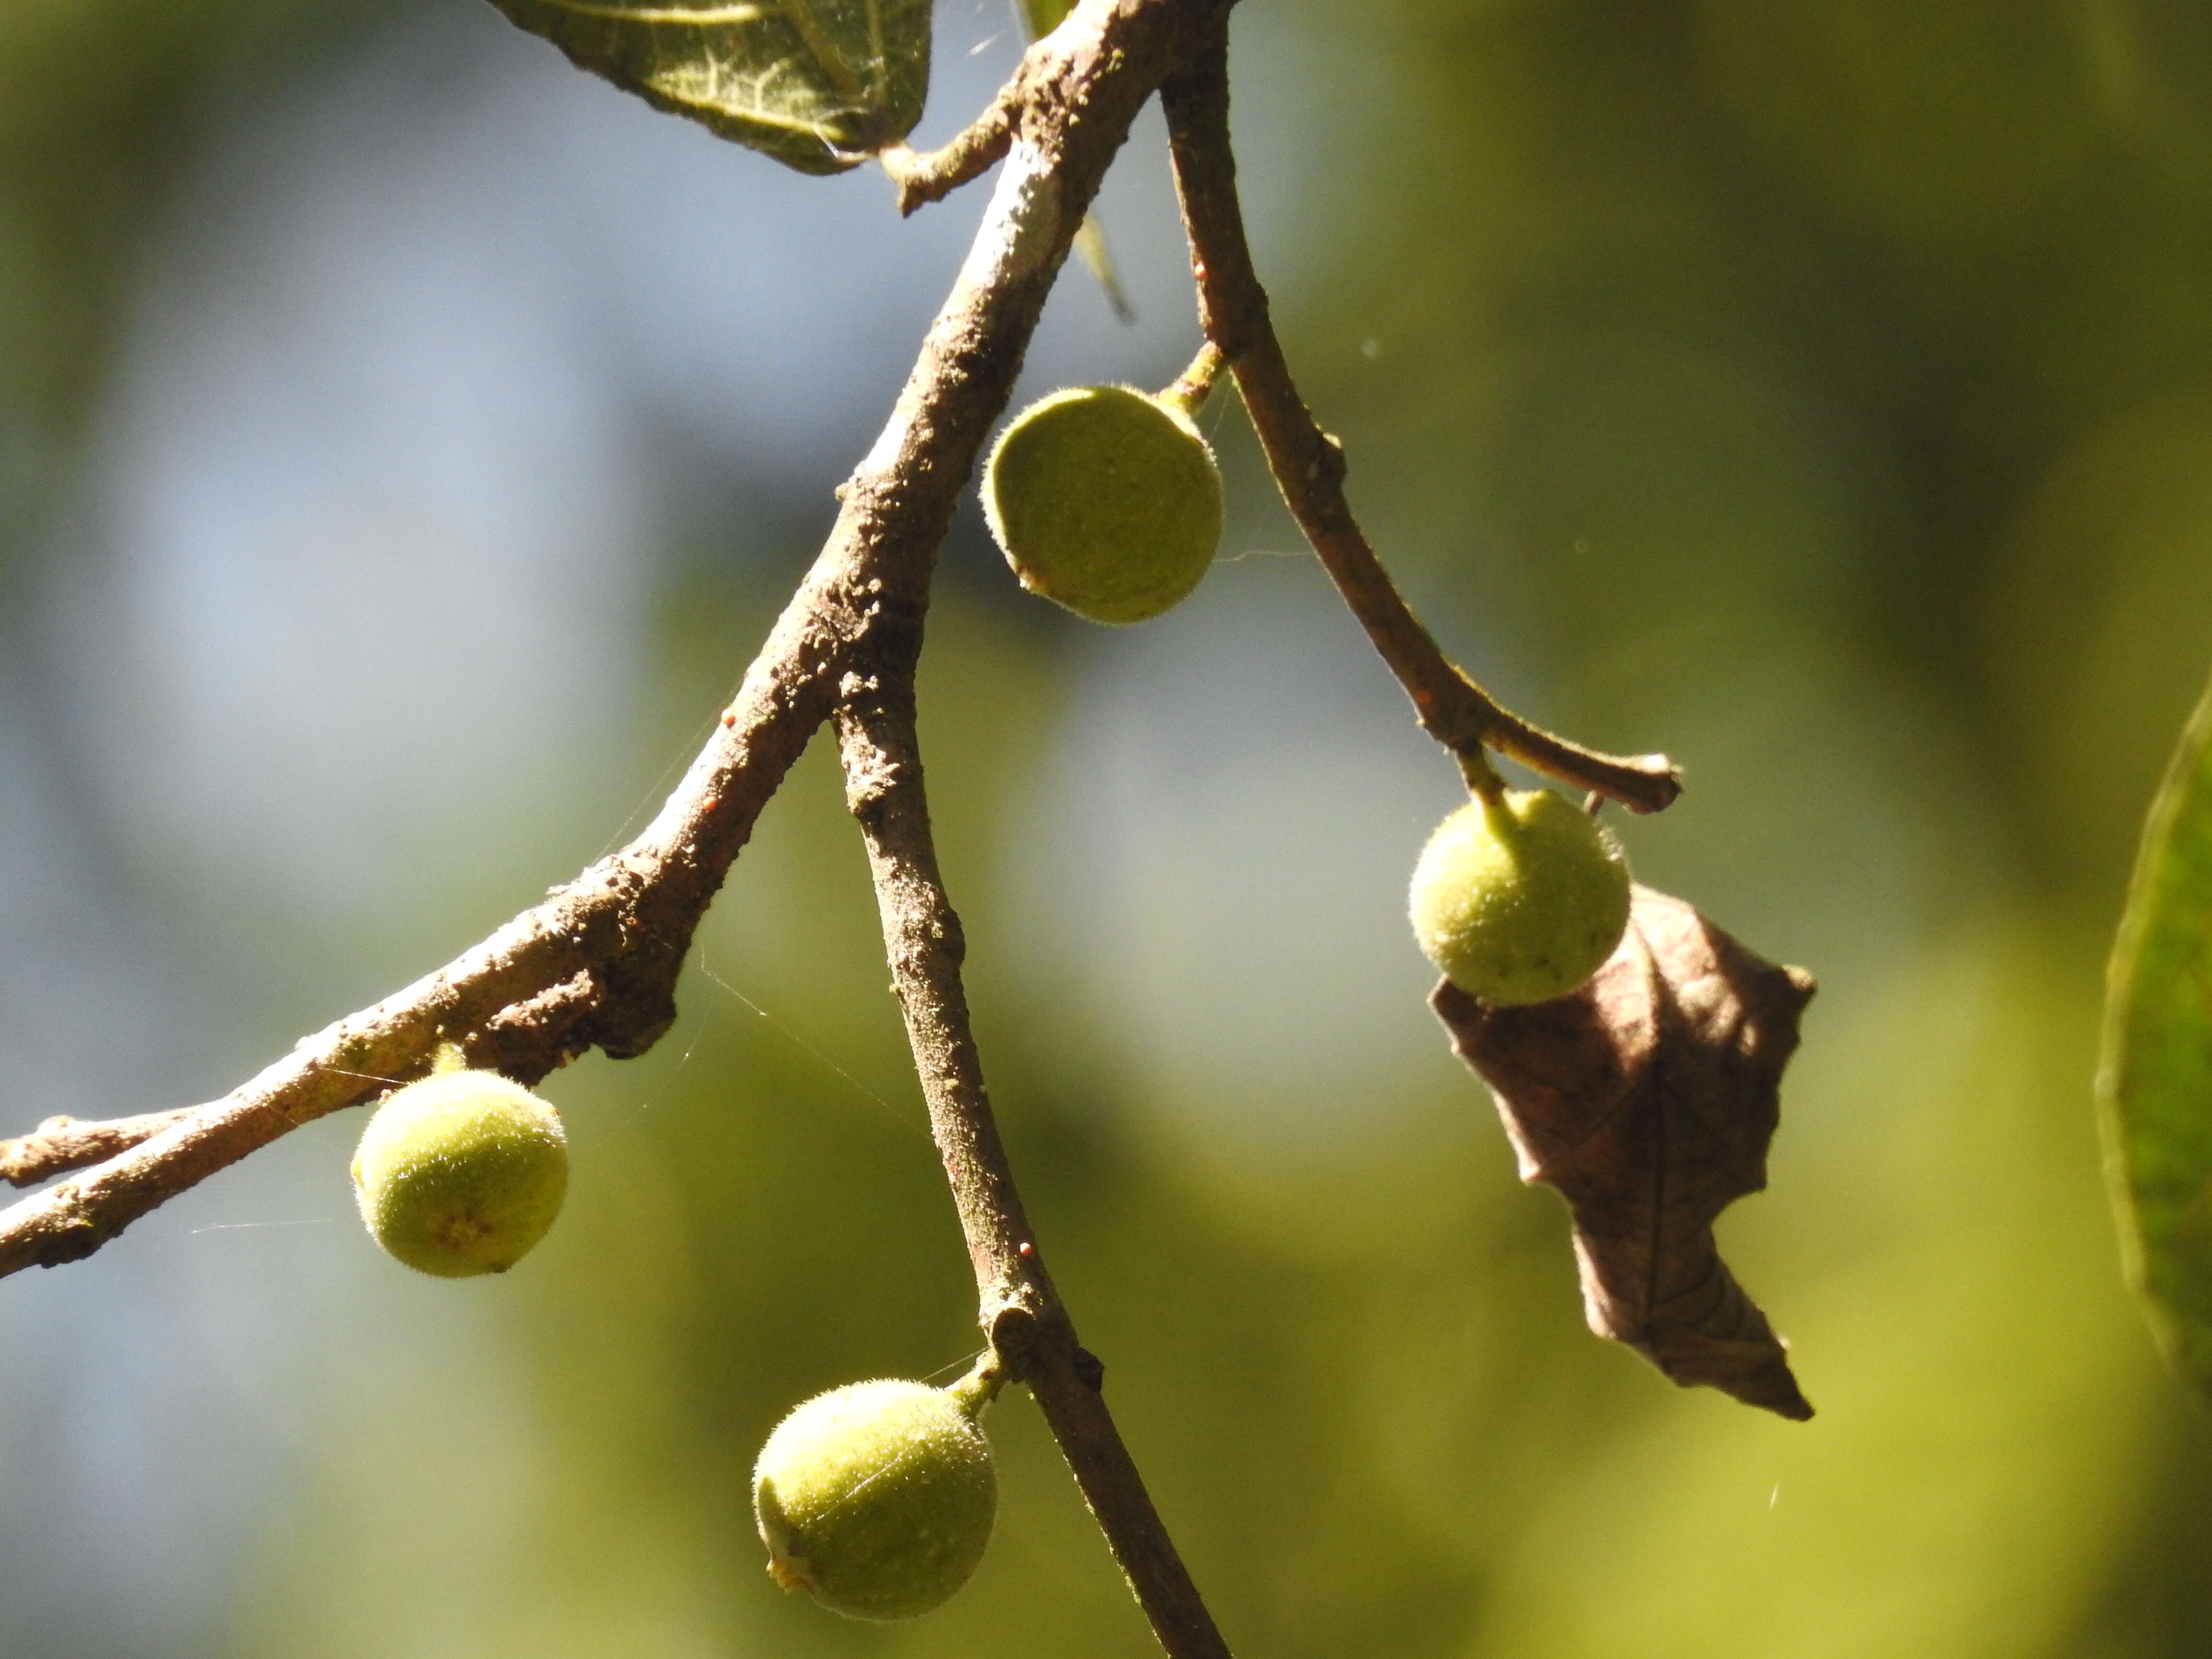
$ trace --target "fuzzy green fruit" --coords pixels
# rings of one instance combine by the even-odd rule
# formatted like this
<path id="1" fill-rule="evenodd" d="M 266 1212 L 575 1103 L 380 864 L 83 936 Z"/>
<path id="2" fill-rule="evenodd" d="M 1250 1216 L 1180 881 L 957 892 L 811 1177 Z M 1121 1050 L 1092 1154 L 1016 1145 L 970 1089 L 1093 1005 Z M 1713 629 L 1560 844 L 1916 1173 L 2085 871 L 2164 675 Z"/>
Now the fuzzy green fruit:
<path id="1" fill-rule="evenodd" d="M 1009 424 L 992 452 L 984 478 L 983 501 L 992 532 L 1024 586 L 1094 622 L 1131 624 L 1161 615 L 1185 598 L 1205 576 L 1220 540 L 1224 513 L 1221 479 L 1212 453 L 1184 410 L 1173 401 L 1120 386 L 1066 389 L 1034 404 Z"/>
<path id="2" fill-rule="evenodd" d="M 458 1050 L 447 1049 L 433 1074 L 386 1097 L 362 1134 L 351 1170 L 363 1220 L 380 1246 L 404 1264 L 435 1276 L 459 1277 L 507 1271 L 539 1241 L 557 1215 L 568 1183 L 568 1154 L 562 1122 L 553 1106 L 497 1073 L 461 1068 Z"/>
<path id="3" fill-rule="evenodd" d="M 940 1389 L 916 1382 L 893 1379 L 857 1382 L 817 1396 L 794 1409 L 769 1437 L 757 1463 L 753 1489 L 757 1524 L 770 1554 L 769 1572 L 786 1589 L 806 1589 L 825 1608 L 855 1618 L 887 1621 L 918 1616 L 941 1605 L 966 1583 L 985 1553 L 995 1512 L 997 1488 L 991 1449 L 975 1419 L 984 1396 L 972 1389 Z"/>
<path id="4" fill-rule="evenodd" d="M 1409 909 L 1421 949 L 1455 986 L 1492 1005 L 1528 1004 L 1563 996 L 1584 984 L 1608 958 L 1624 934 L 1630 908 L 1630 875 L 1620 848 L 1588 813 L 1551 791 L 1508 792 L 1496 803 L 1474 799 L 1443 821 L 1424 848 L 1413 879 Z"/>

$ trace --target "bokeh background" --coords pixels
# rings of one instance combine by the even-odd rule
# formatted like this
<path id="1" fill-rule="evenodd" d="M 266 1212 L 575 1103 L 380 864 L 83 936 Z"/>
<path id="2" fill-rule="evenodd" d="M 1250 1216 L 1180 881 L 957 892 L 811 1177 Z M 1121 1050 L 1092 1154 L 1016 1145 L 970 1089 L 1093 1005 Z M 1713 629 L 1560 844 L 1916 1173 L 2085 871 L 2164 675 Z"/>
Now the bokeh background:
<path id="1" fill-rule="evenodd" d="M 1561 1206 L 1519 1185 L 1484 1091 L 1448 1056 L 1400 910 L 1413 855 L 1458 787 L 1269 498 L 1233 398 L 1208 410 L 1235 499 L 1221 564 L 1171 618 L 1109 634 L 1024 598 L 968 513 L 947 553 L 924 675 L 925 742 L 989 1070 L 1040 1231 L 1162 1505 L 1238 1652 L 1253 1657 L 2149 1659 L 2212 1647 L 2212 1431 L 2160 1370 L 2120 1279 L 2088 1099 L 2103 957 L 2148 791 L 2212 658 L 2212 12 L 2186 0 L 1247 0 L 1236 21 L 1237 122 L 1256 240 L 1291 349 L 1380 548 L 1452 652 L 1532 715 L 1601 745 L 1679 757 L 1692 788 L 1672 812 L 1621 826 L 1640 873 L 1821 980 L 1764 1194 L 1724 1219 L 1723 1248 L 1790 1338 L 1818 1419 L 1794 1426 L 1662 1380 L 1583 1330 Z M 820 538 L 960 257 L 980 191 L 899 223 L 878 173 L 804 180 L 588 81 L 473 0 L 3 0 L 0 63 L 0 1132 L 211 1097 L 311 1030 L 437 963 L 638 826 L 710 721 Z M 154 1215 L 89 1262 L 0 1284 L 0 1654 L 26 1659 L 1142 1656 L 1149 1642 L 1026 1400 L 994 1411 L 1006 1485 L 1000 1535 L 972 1589 L 912 1627 L 848 1625 L 769 1585 L 747 1512 L 752 1452 L 797 1399 L 859 1376 L 951 1374 L 975 1344 L 967 1272 L 885 986 L 861 854 L 820 744 L 770 808 L 695 952 L 675 1032 L 644 1060 L 588 1060 L 549 1082 L 577 1149 L 569 1212 L 538 1254 L 497 1284 L 431 1283 L 382 1260 L 352 1217 L 344 1169 L 358 1115 L 319 1123 Z M 1030 359 L 1027 392 L 1081 379 L 1164 384 L 1196 343 L 1158 125 L 1148 116 L 1103 200 L 1138 323 L 1071 269 Z M 943 0 L 928 138 L 979 107 L 1019 50 L 1006 0 Z"/>

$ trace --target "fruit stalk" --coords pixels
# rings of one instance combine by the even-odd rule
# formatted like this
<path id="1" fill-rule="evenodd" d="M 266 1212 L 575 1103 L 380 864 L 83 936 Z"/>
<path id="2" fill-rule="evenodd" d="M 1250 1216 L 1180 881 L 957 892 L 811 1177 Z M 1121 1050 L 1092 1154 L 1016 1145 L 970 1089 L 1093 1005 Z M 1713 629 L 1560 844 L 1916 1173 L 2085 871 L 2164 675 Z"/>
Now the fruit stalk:
<path id="1" fill-rule="evenodd" d="M 1174 404 L 1187 417 L 1194 418 L 1207 399 L 1228 364 L 1219 346 L 1209 338 L 1204 342 L 1190 363 L 1174 382 L 1158 395 L 1161 401 Z"/>

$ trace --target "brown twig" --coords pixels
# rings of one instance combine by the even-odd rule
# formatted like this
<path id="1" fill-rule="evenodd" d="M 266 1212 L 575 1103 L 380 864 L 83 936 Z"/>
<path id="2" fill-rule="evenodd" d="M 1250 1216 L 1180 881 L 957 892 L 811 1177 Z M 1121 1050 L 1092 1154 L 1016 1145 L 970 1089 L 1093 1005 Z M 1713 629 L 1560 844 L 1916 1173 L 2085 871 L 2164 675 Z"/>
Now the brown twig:
<path id="1" fill-rule="evenodd" d="M 1201 325 L 1228 358 L 1278 486 L 1325 569 L 1412 700 L 1422 727 L 1462 758 L 1479 792 L 1488 782 L 1485 744 L 1579 789 L 1594 790 L 1640 813 L 1662 810 L 1680 794 L 1680 777 L 1663 756 L 1616 757 L 1592 751 L 1533 726 L 1506 709 L 1446 658 L 1392 583 L 1350 510 L 1343 489 L 1346 463 L 1340 443 L 1317 426 L 1297 390 L 1272 325 L 1267 298 L 1253 265 L 1242 219 L 1229 129 L 1225 34 L 1162 86 L 1176 178 L 1199 289 Z"/>
<path id="2" fill-rule="evenodd" d="M 471 1060 L 531 1082 L 596 1045 L 617 1058 L 645 1053 L 674 1019 L 673 986 L 696 927 L 764 805 L 830 708 L 854 651 L 890 610 L 916 605 L 983 438 L 1005 406 L 1037 316 L 1091 198 L 1144 100 L 1218 21 L 1230 0 L 1093 0 L 1082 28 L 1063 29 L 1025 56 L 1012 91 L 1013 156 L 981 231 L 878 442 L 842 491 L 842 507 L 824 549 L 781 616 L 715 733 L 645 833 L 446 966 L 374 1006 L 331 1024 L 225 1097 L 191 1110 L 99 1164 L 0 1211 L 0 1274 L 82 1258 L 161 1203 L 305 1122 L 362 1102 L 424 1070 L 438 1042 L 458 1037 Z M 125 1119 L 80 1132 L 129 1139 Z"/>
<path id="3" fill-rule="evenodd" d="M 837 719 L 849 806 L 864 829 L 887 951 L 938 1146 L 951 1186 L 978 1286 L 984 1328 L 1009 1376 L 1029 1385 L 1162 1648 L 1170 1659 L 1230 1659 L 1228 1650 L 1153 1504 L 1101 1395 L 1102 1366 L 1081 1347 L 1036 1245 L 994 1121 L 972 1032 L 961 974 L 965 939 L 939 873 L 915 723 L 913 671 L 922 630 L 918 610 L 906 630 L 882 629 L 870 643 L 870 661 L 851 676 Z"/>
<path id="4" fill-rule="evenodd" d="M 65 1116 L 50 1117 L 26 1135 L 0 1140 L 0 1179 L 17 1187 L 30 1186 L 68 1171 L 100 1163 L 136 1146 L 187 1116 L 195 1109 L 185 1108 L 116 1120 L 85 1121 Z"/>
<path id="5" fill-rule="evenodd" d="M 1012 143 L 1018 103 L 1015 90 L 1020 85 L 1019 76 L 1008 82 L 985 112 L 944 146 L 928 152 L 916 152 L 902 142 L 879 152 L 878 159 L 897 188 L 896 206 L 901 216 L 908 216 L 923 205 L 938 201 L 984 173 L 1005 156 Z"/>

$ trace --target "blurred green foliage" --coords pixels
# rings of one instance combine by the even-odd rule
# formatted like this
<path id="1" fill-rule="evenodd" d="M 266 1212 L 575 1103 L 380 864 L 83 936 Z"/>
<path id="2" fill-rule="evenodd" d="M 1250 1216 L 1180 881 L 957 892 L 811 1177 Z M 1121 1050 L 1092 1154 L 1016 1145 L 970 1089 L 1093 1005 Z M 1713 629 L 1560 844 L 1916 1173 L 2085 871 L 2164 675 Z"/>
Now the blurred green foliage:
<path id="1" fill-rule="evenodd" d="M 1376 540 L 1450 649 L 1534 716 L 1595 743 L 1681 758 L 1691 791 L 1672 812 L 1621 830 L 1640 874 L 1824 981 L 1785 1093 L 1770 1192 L 1723 1220 L 1723 1249 L 1782 1329 L 1820 1418 L 1801 1428 L 1664 1382 L 1582 1329 L 1559 1205 L 1518 1188 L 1480 1089 L 1443 1058 L 1405 945 L 1406 1030 L 1303 1141 L 1205 1118 L 1091 994 L 1097 963 L 1042 913 L 1035 801 L 1117 649 L 1030 615 L 968 563 L 948 574 L 925 666 L 925 740 L 988 1065 L 1034 1216 L 1154 1492 L 1238 1652 L 1272 1659 L 1633 1654 L 1641 1659 L 2198 1655 L 2212 1638 L 2212 1439 L 2164 1376 L 2120 1281 L 2088 1100 L 2101 966 L 2140 817 L 2212 650 L 2212 24 L 2189 1 L 1252 0 L 1240 10 L 1240 110 L 1307 133 L 1291 218 L 1261 227 L 1289 345 Z M 848 1626 L 772 1589 L 746 1512 L 752 1450 L 793 1401 L 864 1375 L 952 1373 L 975 1344 L 966 1265 L 911 1085 L 857 843 L 820 744 L 772 806 L 701 941 L 677 1032 L 647 1060 L 554 1079 L 577 1152 L 569 1212 L 496 1304 L 393 1285 L 350 1316 L 381 1333 L 375 1362 L 315 1372 L 297 1479 L 273 1502 L 219 1649 L 242 1656 L 1143 1655 L 1149 1641 L 1025 1401 L 994 1408 L 1006 1485 L 1000 1535 L 973 1587 L 913 1627 Z M 14 0 L 0 11 L 0 411 L 19 531 L 66 503 L 74 445 L 107 379 L 135 261 L 209 99 L 249 110 L 289 66 L 345 51 L 377 6 L 264 0 Z M 636 752 L 678 753 L 762 636 L 777 584 L 703 560 L 672 573 Z M 1264 981 L 1323 1026 L 1346 998 L 1328 933 L 1293 958 L 1215 947 L 1203 914 L 1183 918 L 1227 1017 Z M 1224 562 L 1160 652 L 1203 659 L 1243 606 L 1324 605 L 1305 564 Z M 1232 421 L 1232 546 L 1291 545 Z M 1256 790 L 1188 833 L 1235 846 L 1334 787 L 1320 764 L 1305 802 Z M 1425 823 L 1358 856 L 1407 867 Z M 416 969 L 457 942 L 426 920 Z"/>

